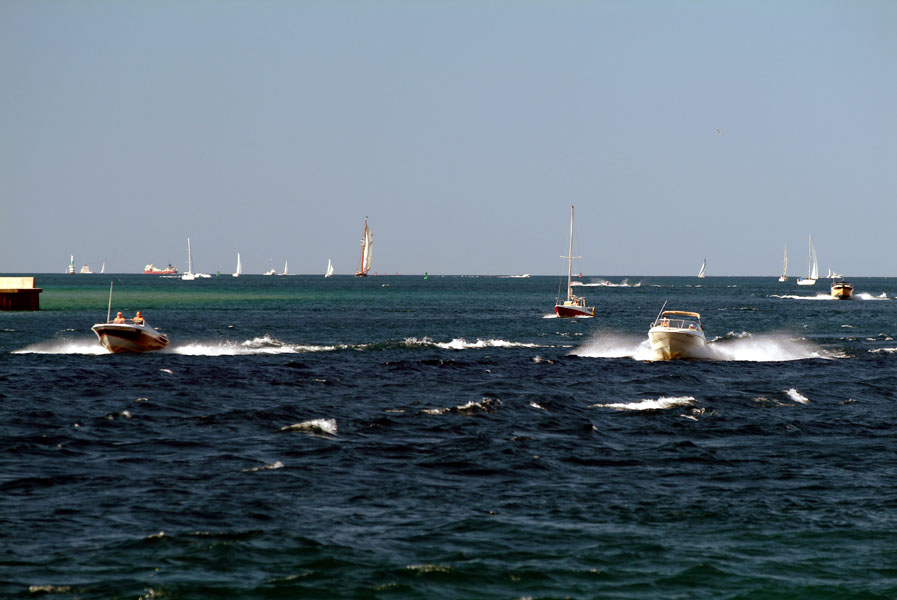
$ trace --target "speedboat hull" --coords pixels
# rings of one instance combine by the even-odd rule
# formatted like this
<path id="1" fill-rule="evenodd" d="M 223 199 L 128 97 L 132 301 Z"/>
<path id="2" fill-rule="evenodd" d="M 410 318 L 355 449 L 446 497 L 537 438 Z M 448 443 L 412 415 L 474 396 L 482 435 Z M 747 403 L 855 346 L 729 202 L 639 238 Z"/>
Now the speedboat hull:
<path id="1" fill-rule="evenodd" d="M 660 360 L 692 359 L 704 357 L 706 342 L 703 332 L 658 326 L 649 329 L 649 339 L 655 359 Z"/>
<path id="2" fill-rule="evenodd" d="M 127 323 L 103 323 L 94 325 L 92 329 L 98 337 L 100 344 L 113 353 L 140 353 L 161 350 L 169 346 L 169 340 L 167 336 L 157 331 L 150 326 Z"/>
<path id="3" fill-rule="evenodd" d="M 832 284 L 830 292 L 832 297 L 836 299 L 849 299 L 852 297 L 853 287 L 850 283 L 844 282 L 840 282 Z"/>
<path id="4" fill-rule="evenodd" d="M 556 315 L 561 318 L 590 317 L 594 317 L 595 312 L 595 308 L 569 303 L 562 304 L 556 304 L 555 309 Z"/>

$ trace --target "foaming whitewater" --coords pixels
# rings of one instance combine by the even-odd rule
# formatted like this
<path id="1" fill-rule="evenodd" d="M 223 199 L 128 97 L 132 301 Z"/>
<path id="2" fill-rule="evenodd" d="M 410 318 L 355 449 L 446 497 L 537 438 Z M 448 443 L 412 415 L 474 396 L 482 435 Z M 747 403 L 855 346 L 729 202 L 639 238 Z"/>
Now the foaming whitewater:
<path id="1" fill-rule="evenodd" d="M 571 286 L 594 287 L 622 287 L 626 288 L 631 287 L 641 287 L 641 282 L 630 284 L 628 279 L 624 279 L 619 283 L 614 283 L 607 280 L 591 281 L 587 283 L 583 282 L 575 281 L 571 283 Z"/>
<path id="2" fill-rule="evenodd" d="M 499 339 L 478 339 L 472 342 L 462 338 L 455 338 L 448 342 L 436 342 L 429 337 L 419 338 L 412 337 L 403 339 L 403 344 L 412 347 L 435 347 L 448 350 L 462 350 L 488 348 L 536 348 L 541 346 L 530 343 L 515 342 Z"/>
<path id="3" fill-rule="evenodd" d="M 337 423 L 335 419 L 314 419 L 282 427 L 279 431 L 288 432 L 301 431 L 314 434 L 337 435 L 338 431 Z"/>
<path id="4" fill-rule="evenodd" d="M 11 352 L 14 354 L 69 354 L 92 355 L 105 355 L 110 353 L 106 348 L 100 345 L 98 341 L 95 339 L 63 340 L 56 340 L 45 342 L 41 342 L 29 345 L 24 348 Z"/>
<path id="5" fill-rule="evenodd" d="M 240 342 L 229 341 L 209 342 L 195 342 L 173 345 L 169 351 L 176 354 L 199 356 L 226 356 L 299 353 L 318 352 L 326 352 L 346 348 L 346 346 L 312 345 L 292 344 L 281 341 L 268 335 L 267 335 Z"/>
<path id="6" fill-rule="evenodd" d="M 725 336 L 708 341 L 700 360 L 760 362 L 770 362 L 791 361 L 818 358 L 833 358 L 830 354 L 804 340 L 797 340 L 781 334 L 764 334 L 755 336 L 747 332 L 737 333 L 731 332 Z M 657 360 L 650 348 L 648 337 L 599 332 L 583 345 L 573 350 L 568 354 L 588 358 L 629 358 L 642 361 L 652 361 Z"/>
<path id="7" fill-rule="evenodd" d="M 680 397 L 660 397 L 656 399 L 643 399 L 636 402 L 624 403 L 603 403 L 590 405 L 592 407 L 609 408 L 617 410 L 643 411 L 650 410 L 664 410 L 677 407 L 690 406 L 694 404 L 695 398 L 691 396 L 682 396 Z"/>

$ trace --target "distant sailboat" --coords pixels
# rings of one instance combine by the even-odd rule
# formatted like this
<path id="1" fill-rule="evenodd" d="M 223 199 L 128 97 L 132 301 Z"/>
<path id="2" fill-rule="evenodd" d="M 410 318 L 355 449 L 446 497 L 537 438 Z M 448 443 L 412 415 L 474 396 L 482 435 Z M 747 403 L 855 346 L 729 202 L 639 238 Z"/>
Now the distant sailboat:
<path id="1" fill-rule="evenodd" d="M 289 274 L 288 271 L 288 261 L 285 260 L 284 268 L 282 273 L 280 273 L 281 276 L 285 276 Z"/>
<path id="2" fill-rule="evenodd" d="M 797 282 L 798 285 L 806 286 L 815 285 L 818 278 L 818 264 L 815 249 L 812 242 L 812 234 L 809 237 L 808 262 L 808 277 L 804 278 L 798 277 Z"/>
<path id="3" fill-rule="evenodd" d="M 560 258 L 568 258 L 568 276 L 567 299 L 561 303 L 560 298 L 556 301 L 555 312 L 558 317 L 594 317 L 595 311 L 595 307 L 587 307 L 585 298 L 581 296 L 577 296 L 572 293 L 572 259 L 581 257 L 574 257 L 572 252 L 573 242 L 573 228 L 574 208 L 571 204 L 570 234 L 569 249 L 568 255 Z"/>
<path id="4" fill-rule="evenodd" d="M 697 277 L 700 278 L 705 278 L 706 263 L 706 259 L 705 258 L 698 273 Z"/>
<path id="5" fill-rule="evenodd" d="M 780 276 L 778 280 L 779 282 L 783 282 L 787 281 L 787 263 L 788 259 L 787 250 L 787 245 L 785 245 L 784 252 L 783 272 Z"/>
<path id="6" fill-rule="evenodd" d="M 358 266 L 355 273 L 355 277 L 366 277 L 371 268 L 372 252 L 372 241 L 373 243 L 372 231 L 368 228 L 367 217 L 365 218 L 363 236 L 361 244 L 361 253 Z"/>
<path id="7" fill-rule="evenodd" d="M 188 236 L 187 241 L 188 263 L 188 267 L 186 272 L 182 274 L 181 279 L 187 281 L 193 281 L 195 278 L 195 274 L 193 273 L 192 254 L 190 242 L 190 238 Z"/>
<path id="8" fill-rule="evenodd" d="M 236 271 L 232 274 L 234 278 L 235 277 L 239 277 L 242 273 L 242 266 L 240 254 L 238 251 L 237 256 L 237 260 Z"/>
<path id="9" fill-rule="evenodd" d="M 328 265 L 325 274 L 325 278 L 333 276 L 334 270 L 331 259 L 328 259 Z"/>
<path id="10" fill-rule="evenodd" d="M 75 268 L 73 255 L 71 255 L 70 258 L 70 263 L 67 269 L 67 274 L 75 274 Z"/>
<path id="11" fill-rule="evenodd" d="M 105 272 L 105 262 L 103 262 L 101 267 L 100 274 L 104 274 Z"/>

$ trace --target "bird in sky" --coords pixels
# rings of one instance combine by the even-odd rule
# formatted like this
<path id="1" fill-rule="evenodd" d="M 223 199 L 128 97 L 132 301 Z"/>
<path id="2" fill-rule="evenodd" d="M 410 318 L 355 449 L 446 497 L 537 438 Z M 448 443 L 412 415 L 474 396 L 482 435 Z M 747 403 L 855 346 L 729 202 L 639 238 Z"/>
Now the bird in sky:
<path id="1" fill-rule="evenodd" d="M 724 132 L 717 128 L 716 130 L 716 134 L 721 136 L 724 135 Z"/>

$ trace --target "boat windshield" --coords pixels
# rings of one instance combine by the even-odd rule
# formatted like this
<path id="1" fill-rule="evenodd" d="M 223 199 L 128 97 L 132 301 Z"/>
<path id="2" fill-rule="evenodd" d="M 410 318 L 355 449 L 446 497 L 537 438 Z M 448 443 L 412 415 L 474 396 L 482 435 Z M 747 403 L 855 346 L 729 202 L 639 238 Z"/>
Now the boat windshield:
<path id="1" fill-rule="evenodd" d="M 694 317 L 679 315 L 664 315 L 652 324 L 652 327 L 666 327 L 678 329 L 702 331 L 702 328 L 700 320 Z"/>

